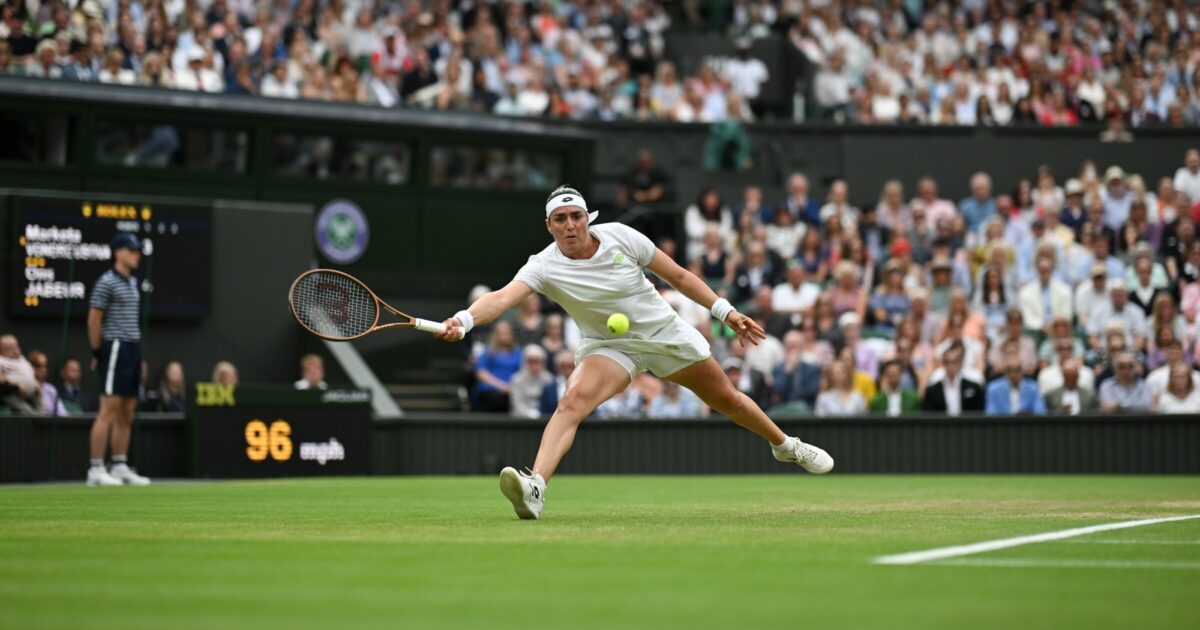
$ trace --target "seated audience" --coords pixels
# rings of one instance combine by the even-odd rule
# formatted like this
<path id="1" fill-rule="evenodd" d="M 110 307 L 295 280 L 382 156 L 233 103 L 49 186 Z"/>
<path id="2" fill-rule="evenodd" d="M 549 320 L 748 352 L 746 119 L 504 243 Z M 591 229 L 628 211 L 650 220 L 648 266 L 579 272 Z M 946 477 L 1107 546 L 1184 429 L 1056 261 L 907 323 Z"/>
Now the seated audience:
<path id="1" fill-rule="evenodd" d="M 922 405 L 923 411 L 941 412 L 951 416 L 958 416 L 965 412 L 983 412 L 985 408 L 985 398 L 982 384 L 965 378 L 962 373 L 966 351 L 961 341 L 951 341 L 942 354 L 942 365 L 944 369 L 944 377 L 929 385 L 926 389 Z"/>
<path id="2" fill-rule="evenodd" d="M 324 380 L 325 372 L 323 360 L 321 356 L 316 354 L 307 354 L 301 358 L 300 363 L 301 378 L 294 383 L 294 387 L 299 390 L 305 390 L 314 389 L 325 390 L 328 386 Z"/>
<path id="3" fill-rule="evenodd" d="M 95 411 L 98 407 L 98 401 L 94 395 L 82 389 L 82 366 L 78 360 L 69 357 L 63 364 L 60 370 L 60 386 L 58 390 L 59 398 L 69 413 L 77 413 L 85 411 Z"/>
<path id="4" fill-rule="evenodd" d="M 852 368 L 843 361 L 837 360 L 827 366 L 822 391 L 816 398 L 815 412 L 818 417 L 843 416 L 858 416 L 865 415 L 867 409 L 865 400 L 860 392 L 854 388 L 852 377 Z"/>
<path id="5" fill-rule="evenodd" d="M 1045 395 L 1046 406 L 1048 413 L 1064 415 L 1078 415 L 1082 413 L 1093 413 L 1099 408 L 1096 396 L 1090 388 L 1081 387 L 1081 371 L 1083 367 L 1078 359 L 1071 358 L 1062 360 L 1059 366 L 1062 374 L 1062 385 L 1051 390 Z"/>
<path id="6" fill-rule="evenodd" d="M 498 413 L 508 413 L 510 408 L 511 380 L 522 365 L 522 352 L 515 339 L 513 327 L 507 320 L 499 320 L 493 327 L 489 343 L 476 362 L 477 398 L 479 410 Z"/>
<path id="7" fill-rule="evenodd" d="M 0 336 L 0 401 L 15 412 L 28 414 L 39 413 L 42 408 L 42 397 L 34 373 L 33 365 L 22 355 L 17 338 L 11 334 Z"/>
<path id="8" fill-rule="evenodd" d="M 1180 363 L 1170 367 L 1169 380 L 1166 388 L 1156 401 L 1154 410 L 1160 413 L 1177 414 L 1193 414 L 1200 413 L 1200 390 L 1195 383 L 1193 370 L 1185 364 Z"/>
<path id="9" fill-rule="evenodd" d="M 62 402 L 54 385 L 47 380 L 49 372 L 49 362 L 45 353 L 35 349 L 29 353 L 28 360 L 34 371 L 34 375 L 41 399 L 40 404 L 40 412 L 53 416 L 65 416 L 69 413 Z"/>
<path id="10" fill-rule="evenodd" d="M 164 367 L 160 376 L 157 389 L 147 393 L 153 404 L 150 410 L 161 412 L 183 413 L 186 409 L 187 394 L 183 366 L 179 361 L 169 361 Z"/>
<path id="11" fill-rule="evenodd" d="M 820 390 L 822 371 L 821 365 L 827 362 L 811 362 L 805 358 L 805 338 L 803 333 L 794 330 L 786 333 L 783 340 L 785 355 L 785 360 L 776 367 L 773 376 L 774 404 L 792 404 L 794 410 L 812 410 Z"/>
<path id="12" fill-rule="evenodd" d="M 870 402 L 870 413 L 874 415 L 885 415 L 889 417 L 895 417 L 919 412 L 921 405 L 920 397 L 914 389 L 903 387 L 902 378 L 905 370 L 899 359 L 892 359 L 884 362 L 881 371 L 879 381 L 879 390 Z"/>
<path id="13" fill-rule="evenodd" d="M 575 368 L 574 354 L 568 351 L 563 351 L 554 355 L 554 378 L 544 386 L 539 400 L 539 411 L 541 415 L 551 415 L 556 411 L 558 403 L 565 392 L 569 379 Z"/>
<path id="14" fill-rule="evenodd" d="M 515 417 L 536 418 L 540 416 L 540 404 L 544 388 L 552 383 L 554 378 L 546 369 L 546 352 L 539 346 L 531 344 L 524 348 L 522 358 L 522 367 L 513 375 L 510 386 L 511 415 Z"/>
<path id="15" fill-rule="evenodd" d="M 1144 381 L 1137 371 L 1138 367 L 1133 353 L 1126 351 L 1116 354 L 1113 366 L 1115 375 L 1100 386 L 1099 395 L 1100 410 L 1106 412 L 1144 412 L 1150 410 L 1151 401 L 1148 389 Z"/>
<path id="16" fill-rule="evenodd" d="M 1045 415 L 1045 405 L 1034 381 L 1024 376 L 1024 368 L 1020 357 L 1014 353 L 1007 356 L 1004 365 L 1003 375 L 987 385 L 985 412 L 989 415 Z"/>
<path id="17" fill-rule="evenodd" d="M 239 381 L 238 372 L 234 364 L 228 361 L 220 361 L 213 367 L 212 378 L 212 382 L 217 384 L 231 386 L 237 386 Z"/>
<path id="18" fill-rule="evenodd" d="M 650 404 L 647 411 L 647 418 L 696 418 L 705 415 L 702 410 L 704 406 L 698 397 L 691 391 L 669 381 L 664 381 L 662 393 L 655 398 Z"/>

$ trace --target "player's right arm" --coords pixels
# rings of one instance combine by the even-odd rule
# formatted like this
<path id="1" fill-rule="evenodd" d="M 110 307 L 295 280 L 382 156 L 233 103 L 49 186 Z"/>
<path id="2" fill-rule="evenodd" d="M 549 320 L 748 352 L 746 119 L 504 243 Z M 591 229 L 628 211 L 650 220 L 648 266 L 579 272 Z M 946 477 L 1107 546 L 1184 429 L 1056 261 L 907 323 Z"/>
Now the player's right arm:
<path id="1" fill-rule="evenodd" d="M 87 320 L 87 331 L 90 348 L 93 354 L 92 369 L 95 370 L 97 366 L 97 355 L 100 349 L 102 341 L 101 333 L 104 310 L 97 308 L 89 308 Z"/>
<path id="2" fill-rule="evenodd" d="M 473 319 L 473 326 L 481 325 L 493 321 L 506 311 L 522 302 L 533 293 L 532 289 L 520 281 L 514 280 L 503 288 L 483 295 L 470 306 L 467 311 Z M 444 321 L 446 332 L 434 336 L 443 340 L 453 342 L 461 340 L 465 336 L 463 323 L 456 315 Z"/>

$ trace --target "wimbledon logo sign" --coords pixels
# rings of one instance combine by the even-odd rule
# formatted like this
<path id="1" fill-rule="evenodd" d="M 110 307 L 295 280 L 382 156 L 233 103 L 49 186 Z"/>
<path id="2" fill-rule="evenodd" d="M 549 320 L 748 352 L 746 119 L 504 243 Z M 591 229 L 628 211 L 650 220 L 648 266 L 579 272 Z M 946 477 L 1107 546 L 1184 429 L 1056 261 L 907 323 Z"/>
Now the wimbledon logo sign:
<path id="1" fill-rule="evenodd" d="M 343 199 L 336 199 L 326 204 L 318 214 L 315 227 L 315 236 L 319 250 L 327 258 L 335 263 L 344 264 L 352 263 L 359 259 L 365 251 L 369 240 L 369 227 L 364 213 L 354 202 Z"/>

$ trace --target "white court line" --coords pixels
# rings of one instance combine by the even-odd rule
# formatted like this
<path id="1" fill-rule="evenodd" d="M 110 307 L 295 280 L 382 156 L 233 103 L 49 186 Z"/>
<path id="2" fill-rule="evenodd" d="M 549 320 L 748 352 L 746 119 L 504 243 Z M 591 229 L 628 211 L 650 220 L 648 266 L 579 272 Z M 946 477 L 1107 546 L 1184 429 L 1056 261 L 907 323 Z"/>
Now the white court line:
<path id="1" fill-rule="evenodd" d="M 1170 522 L 1187 520 L 1200 518 L 1200 514 L 1192 515 L 1125 521 L 996 540 L 878 557 L 873 560 L 873 564 L 900 565 L 908 565 L 982 553 L 1029 544 L 1065 539 L 1095 533 Z"/>
<path id="2" fill-rule="evenodd" d="M 1177 545 L 1200 545 L 1200 540 L 1184 541 L 1135 540 L 1067 540 L 1062 543 L 1077 544 L 1100 545 L 1168 545 L 1172 546 Z"/>
<path id="3" fill-rule="evenodd" d="M 1200 570 L 1200 562 L 1183 562 L 1083 560 L 1022 558 L 961 558 L 933 562 L 929 564 L 941 566 L 973 566 L 996 567 L 1037 568 L 1101 568 L 1124 569 L 1165 569 Z"/>

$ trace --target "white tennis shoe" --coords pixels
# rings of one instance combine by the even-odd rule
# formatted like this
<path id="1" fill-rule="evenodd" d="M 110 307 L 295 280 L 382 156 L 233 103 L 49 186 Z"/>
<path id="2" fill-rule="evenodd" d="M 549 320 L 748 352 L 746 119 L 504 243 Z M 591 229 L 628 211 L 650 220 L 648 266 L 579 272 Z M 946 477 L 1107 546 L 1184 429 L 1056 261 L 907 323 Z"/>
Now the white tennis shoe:
<path id="1" fill-rule="evenodd" d="M 88 470 L 86 482 L 86 486 L 118 486 L 123 485 L 123 482 L 110 474 L 109 471 L 102 467 L 93 467 Z"/>
<path id="2" fill-rule="evenodd" d="M 546 487 L 546 483 L 540 475 L 533 473 L 527 469 L 520 472 L 511 467 L 505 467 L 500 474 L 500 488 L 505 497 L 509 499 L 513 506 L 517 515 L 522 519 L 539 519 L 543 506 Z"/>
<path id="3" fill-rule="evenodd" d="M 772 451 L 774 456 L 778 461 L 798 464 L 808 472 L 814 474 L 826 474 L 834 468 L 834 460 L 827 452 L 816 446 L 806 443 L 795 437 L 789 437 L 784 443 L 778 446 L 772 445 Z"/>
<path id="4" fill-rule="evenodd" d="M 117 464 L 111 468 L 110 475 L 121 483 L 134 486 L 147 486 L 151 484 L 151 479 L 137 474 L 134 470 L 123 464 Z"/>

